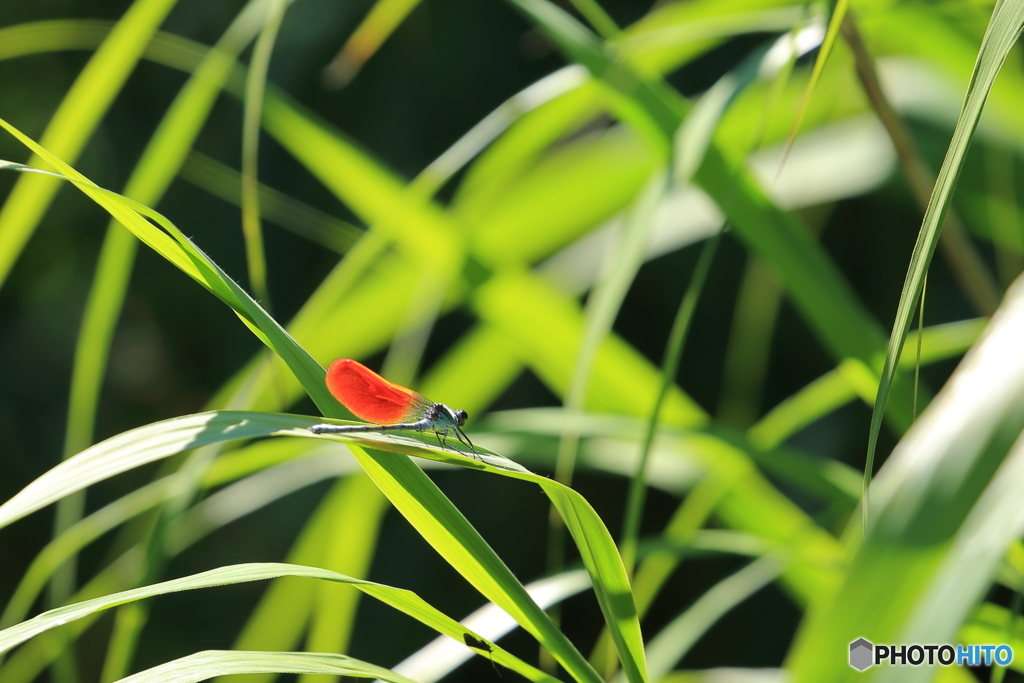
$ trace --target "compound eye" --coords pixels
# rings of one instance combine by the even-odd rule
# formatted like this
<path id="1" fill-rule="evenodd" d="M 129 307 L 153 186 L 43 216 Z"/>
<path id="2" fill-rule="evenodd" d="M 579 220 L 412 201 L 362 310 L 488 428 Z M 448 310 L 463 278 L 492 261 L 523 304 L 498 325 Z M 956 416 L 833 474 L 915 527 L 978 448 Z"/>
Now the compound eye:
<path id="1" fill-rule="evenodd" d="M 457 421 L 460 426 L 464 424 L 467 420 L 468 416 L 467 412 L 463 410 L 458 410 L 460 411 L 456 411 L 456 415 Z"/>

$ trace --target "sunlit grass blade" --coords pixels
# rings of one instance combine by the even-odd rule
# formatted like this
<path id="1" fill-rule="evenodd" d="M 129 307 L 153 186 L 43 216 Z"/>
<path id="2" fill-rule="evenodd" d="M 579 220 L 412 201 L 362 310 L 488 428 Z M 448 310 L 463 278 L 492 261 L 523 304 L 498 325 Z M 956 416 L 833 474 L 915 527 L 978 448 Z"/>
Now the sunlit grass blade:
<path id="1" fill-rule="evenodd" d="M 292 650 L 298 648 L 307 629 L 314 607 L 314 600 L 317 595 L 317 586 L 314 582 L 298 581 L 290 576 L 272 580 L 253 610 L 233 645 L 235 650 Z M 285 558 L 286 562 L 294 565 L 319 566 L 323 564 L 326 549 L 322 541 L 331 527 L 336 514 L 345 504 L 344 497 L 345 481 L 338 480 L 306 521 Z M 276 678 L 272 673 L 220 678 L 219 683 L 268 683 Z"/>
<path id="2" fill-rule="evenodd" d="M 951 203 L 954 189 L 989 92 L 1007 55 L 1019 36 L 1024 25 L 1024 2 L 1011 0 L 997 3 L 979 51 L 974 73 L 970 82 L 963 107 L 924 216 L 907 272 L 885 357 L 870 427 L 864 476 L 863 524 L 866 528 L 870 523 L 869 487 L 872 475 L 878 436 L 889 399 L 900 355 L 927 270 L 936 247 L 943 219 Z"/>
<path id="3" fill-rule="evenodd" d="M 599 346 L 610 331 L 627 292 L 641 265 L 654 223 L 655 212 L 663 198 L 669 181 L 667 169 L 661 167 L 653 173 L 637 198 L 623 228 L 624 233 L 608 250 L 605 272 L 588 298 L 585 311 L 585 328 L 578 353 L 571 383 L 563 401 L 569 414 L 583 412 L 593 362 Z M 567 431 L 563 435 L 555 467 L 555 480 L 567 485 L 571 483 L 579 437 Z"/>
<path id="4" fill-rule="evenodd" d="M 48 611 L 32 619 L 0 632 L 0 653 L 6 652 L 17 645 L 56 627 L 112 607 L 170 593 L 228 585 L 244 582 L 290 576 L 316 579 L 346 584 L 383 602 L 452 638 L 461 639 L 467 629 L 434 608 L 410 591 L 354 578 L 326 569 L 276 563 L 254 563 L 222 567 L 198 574 L 108 595 Z M 493 660 L 532 678 L 529 674 L 533 668 L 491 643 Z M 471 634 L 485 642 L 484 638 Z"/>
<path id="5" fill-rule="evenodd" d="M 522 585 L 459 511 L 429 481 L 421 470 L 408 460 L 385 459 L 377 452 L 349 446 L 353 453 L 388 498 L 425 539 L 440 554 L 486 597 L 506 611 L 541 643 L 576 680 L 597 683 L 602 680 L 572 644 L 528 594 Z M 629 649 L 623 659 L 633 658 L 638 649 L 641 654 L 632 667 L 635 680 L 643 680 L 642 642 L 624 571 L 606 529 L 584 499 L 570 489 L 535 475 L 524 475 L 540 484 L 551 497 L 574 537 L 581 532 L 587 537 L 596 532 L 607 537 L 579 538 L 578 544 L 590 572 L 596 593 L 610 627 L 619 633 L 617 644 L 626 644 L 622 638 L 624 626 L 628 634 Z M 590 545 L 594 540 L 605 540 L 603 547 Z M 574 515 L 587 510 L 591 513 L 579 519 Z"/>
<path id="6" fill-rule="evenodd" d="M 394 672 L 413 678 L 420 683 L 434 683 L 471 658 L 473 653 L 447 637 L 439 637 L 434 640 L 393 667 Z M 571 570 L 560 574 L 544 578 L 524 586 L 541 608 L 547 609 L 590 587 L 589 575 L 583 570 Z M 469 629 L 491 641 L 496 641 L 516 627 L 516 622 L 503 610 L 493 603 L 488 603 L 459 622 Z"/>
<path id="7" fill-rule="evenodd" d="M 75 350 L 75 360 L 72 372 L 64 453 L 67 458 L 92 444 L 95 416 L 115 325 L 120 315 L 138 244 L 137 239 L 116 221 L 111 221 L 108 227 L 87 301 Z M 172 179 L 184 153 L 190 147 L 216 96 L 231 72 L 234 56 L 250 41 L 254 28 L 253 15 L 261 11 L 257 3 L 250 3 L 226 32 L 224 37 L 200 64 L 161 122 L 126 185 L 126 194 L 145 203 L 156 203 Z M 59 532 L 79 519 L 85 493 L 59 501 L 55 527 Z M 71 587 L 65 586 L 60 592 L 68 594 Z"/>
<path id="8" fill-rule="evenodd" d="M 75 642 L 101 615 L 97 613 L 82 618 L 63 627 L 45 632 L 23 644 L 8 657 L 0 671 L 0 676 L 5 683 L 34 683 L 42 671 L 58 658 L 70 644 Z M 138 548 L 133 548 L 114 560 L 102 571 L 88 582 L 73 596 L 73 600 L 84 600 L 122 590 L 127 586 L 135 585 L 143 580 L 145 571 L 144 558 Z"/>
<path id="9" fill-rule="evenodd" d="M 315 422 L 314 418 L 287 417 L 255 413 L 204 413 L 171 419 L 125 432 L 97 444 L 65 461 L 43 475 L 0 506 L 0 529 L 9 524 L 76 491 L 130 469 L 193 448 L 230 439 L 254 438 L 278 430 Z"/>
<path id="10" fill-rule="evenodd" d="M 417 683 L 410 679 L 385 669 L 339 654 L 320 653 L 221 651 L 202 651 L 152 668 L 121 679 L 115 683 L 197 683 L 217 676 L 268 673 L 316 674 L 331 677 L 346 676 L 377 679 L 391 683 Z"/>
<path id="11" fill-rule="evenodd" d="M 262 29 L 253 49 L 250 66 L 247 75 L 243 114 L 242 139 L 242 180 L 241 189 L 242 225 L 250 287 L 255 297 L 269 311 L 271 307 L 268 286 L 259 201 L 258 170 L 259 135 L 266 82 L 271 56 L 288 2 L 284 0 L 271 0 Z"/>
<path id="12" fill-rule="evenodd" d="M 288 365 L 309 395 L 325 415 L 338 415 L 342 413 L 340 404 L 331 396 L 323 384 L 324 370 L 295 342 L 293 338 L 229 277 L 168 220 L 158 213 L 139 203 L 98 187 L 72 168 L 34 142 L 1 118 L 0 125 L 40 156 L 126 227 L 133 231 L 137 237 L 229 305 L 254 334 L 275 351 Z M 161 231 L 142 217 L 140 213 L 157 222 L 166 232 Z M 7 165 L 18 170 L 32 170 L 20 165 Z"/>
<path id="13" fill-rule="evenodd" d="M 667 341 L 663 357 L 661 381 L 656 399 L 650 414 L 641 447 L 641 452 L 636 471 L 631 480 L 627 499 L 620 547 L 627 570 L 631 575 L 634 567 L 640 524 L 642 520 L 647 488 L 647 465 L 657 431 L 661 410 L 670 387 L 674 383 L 691 321 L 705 283 L 720 237 L 716 236 L 705 244 L 686 290 L 682 298 Z"/>
<path id="14" fill-rule="evenodd" d="M 22 620 L 28 613 L 49 578 L 66 560 L 110 530 L 145 511 L 158 505 L 175 492 L 175 482 L 169 476 L 142 487 L 98 510 L 60 534 L 39 553 L 25 572 L 20 582 L 8 601 L 0 620 L 0 630 Z"/>
<path id="15" fill-rule="evenodd" d="M 880 121 L 884 126 L 891 140 L 904 175 L 914 196 L 922 210 L 926 210 L 935 180 L 934 174 L 926 163 L 908 126 L 894 109 L 881 86 L 874 59 L 864 43 L 852 12 L 846 14 L 842 26 L 843 36 L 854 55 L 858 75 L 866 95 Z M 982 257 L 968 237 L 964 226 L 951 207 L 946 213 L 939 235 L 939 244 L 961 288 L 981 315 L 991 315 L 998 304 L 999 290 Z"/>
<path id="16" fill-rule="evenodd" d="M 628 581 L 611 537 L 592 507 L 578 493 L 479 449 L 476 459 L 439 450 L 429 439 L 368 434 L 345 434 L 334 437 L 351 442 L 350 449 L 378 485 L 436 549 L 490 599 L 500 605 L 543 642 L 580 680 L 598 680 L 583 658 L 528 596 L 520 584 L 472 527 L 419 469 L 409 461 L 358 448 L 357 443 L 423 456 L 527 480 L 541 486 L 555 504 L 579 546 L 600 603 L 624 659 L 632 659 L 634 673 L 642 680 L 642 642 L 633 602 L 616 596 L 629 594 Z M 177 418 L 127 432 L 95 446 L 52 469 L 0 507 L 0 527 L 80 489 L 131 468 L 191 448 L 219 441 L 287 433 L 319 439 L 303 429 L 319 421 L 314 418 L 269 414 L 221 412 Z"/>

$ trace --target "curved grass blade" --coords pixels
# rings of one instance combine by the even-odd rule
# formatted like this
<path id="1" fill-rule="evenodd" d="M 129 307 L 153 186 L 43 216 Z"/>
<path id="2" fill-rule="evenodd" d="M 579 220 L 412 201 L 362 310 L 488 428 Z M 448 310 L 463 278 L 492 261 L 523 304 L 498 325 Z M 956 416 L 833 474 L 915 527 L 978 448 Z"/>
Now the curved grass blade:
<path id="1" fill-rule="evenodd" d="M 869 404 L 874 402 L 877 388 L 873 378 L 863 367 L 851 362 L 846 362 L 808 384 L 799 391 L 777 405 L 748 430 L 747 435 L 751 443 L 758 448 L 770 449 L 782 444 L 788 437 L 857 397 Z M 969 349 L 980 336 L 988 321 L 981 318 L 923 328 L 920 364 L 926 365 L 961 355 Z M 899 365 L 909 370 L 914 367 L 916 358 L 916 345 L 905 341 Z"/>
<path id="2" fill-rule="evenodd" d="M 0 118 L 0 125 L 56 169 L 143 241 L 230 306 L 245 324 L 286 362 L 304 388 L 325 415 L 333 416 L 345 413 L 340 405 L 329 393 L 323 383 L 325 372 L 294 339 L 227 275 L 168 220 L 160 214 L 139 203 L 99 187 Z M 143 215 L 157 222 L 166 232 L 161 231 L 144 219 Z M 7 164 L 17 170 L 40 171 L 19 165 Z"/>
<path id="3" fill-rule="evenodd" d="M 258 159 L 260 124 L 268 71 L 272 53 L 288 2 L 284 0 L 271 0 L 262 29 L 254 47 L 247 76 L 243 112 L 242 149 L 242 183 L 241 187 L 242 227 L 250 286 L 256 299 L 269 311 L 271 307 L 267 278 L 259 200 L 258 171 Z"/>
<path id="4" fill-rule="evenodd" d="M 68 559 L 108 531 L 164 501 L 175 492 L 175 483 L 172 477 L 167 477 L 137 489 L 86 517 L 59 535 L 43 548 L 23 575 L 0 617 L 0 630 L 22 620 L 29 611 L 53 573 Z"/>
<path id="5" fill-rule="evenodd" d="M 397 673 L 411 677 L 420 683 L 435 683 L 472 657 L 472 651 L 444 636 L 437 638 L 392 668 Z M 586 570 L 571 570 L 561 574 L 541 579 L 525 586 L 526 590 L 542 609 L 546 609 L 589 588 L 591 584 Z M 470 630 L 479 634 L 494 642 L 514 629 L 517 624 L 506 612 L 493 603 L 488 603 L 459 622 Z"/>
<path id="6" fill-rule="evenodd" d="M 110 221 L 86 304 L 76 345 L 69 398 L 63 457 L 69 457 L 92 444 L 96 411 L 114 329 L 122 308 L 138 243 L 135 237 L 115 221 Z M 172 105 L 158 127 L 126 185 L 125 194 L 145 203 L 156 203 L 173 177 L 184 153 L 191 144 L 229 74 L 235 57 L 251 39 L 257 21 L 252 18 L 260 12 L 260 2 L 250 2 L 214 48 L 210 50 Z M 57 507 L 55 529 L 59 533 L 81 518 L 84 494 L 61 500 Z M 62 604 L 70 593 L 70 586 L 66 585 L 58 593 L 63 596 L 53 604 Z"/>
<path id="7" fill-rule="evenodd" d="M 272 673 L 317 674 L 334 677 L 345 676 L 360 678 L 374 678 L 393 683 L 417 683 L 410 679 L 380 667 L 340 654 L 314 653 L 240 651 L 202 651 L 152 668 L 121 679 L 115 683 L 197 683 L 220 675 Z"/>
<path id="8" fill-rule="evenodd" d="M 426 437 L 368 434 L 345 434 L 328 437 L 314 435 L 305 428 L 323 420 L 309 417 L 226 411 L 176 418 L 126 432 L 97 445 L 53 468 L 0 507 L 0 528 L 64 496 L 126 470 L 189 449 L 221 441 L 282 434 L 350 442 L 349 448 L 382 490 L 434 547 L 487 597 L 514 616 L 526 628 L 539 637 L 579 680 L 596 680 L 595 675 L 577 651 L 553 625 L 482 538 L 417 466 L 407 460 L 382 453 L 379 449 L 415 455 L 530 481 L 541 486 L 563 517 L 580 550 L 595 587 L 596 594 L 624 658 L 643 663 L 641 634 L 624 569 L 609 533 L 591 506 L 578 493 L 479 448 L 476 458 L 439 449 Z M 364 452 L 356 443 L 377 449 Z"/>
<path id="9" fill-rule="evenodd" d="M 898 362 L 927 270 L 936 247 L 943 219 L 951 203 L 955 186 L 989 92 L 1008 54 L 1024 27 L 1024 3 L 1019 0 L 1006 0 L 997 3 L 982 42 L 962 110 L 928 204 L 911 258 L 887 349 L 870 426 L 864 477 L 863 526 L 867 529 L 870 523 L 869 488 L 882 418 L 886 410 Z"/>
<path id="10" fill-rule="evenodd" d="M 580 345 L 570 387 L 563 400 L 568 414 L 580 414 L 583 409 L 594 358 L 601 343 L 609 333 L 627 292 L 642 264 L 647 244 L 654 226 L 655 211 L 663 199 L 669 179 L 667 168 L 657 168 L 636 199 L 626 223 L 624 236 L 608 252 L 611 263 L 587 300 L 585 315 L 585 329 Z M 568 431 L 563 434 L 556 460 L 555 480 L 567 485 L 571 483 L 579 437 Z"/>
<path id="11" fill-rule="evenodd" d="M 310 578 L 347 584 L 393 607 L 432 628 L 453 638 L 461 639 L 468 629 L 429 605 L 413 592 L 354 578 L 326 569 L 276 563 L 251 563 L 223 567 L 181 578 L 108 595 L 48 611 L 32 619 L 0 632 L 0 653 L 6 652 L 21 643 L 49 630 L 106 609 L 160 595 L 178 592 L 288 576 Z M 506 652 L 497 645 L 491 644 L 494 661 L 522 674 L 531 680 L 539 680 L 534 669 Z M 487 642 L 482 637 L 472 634 L 483 642 Z"/>

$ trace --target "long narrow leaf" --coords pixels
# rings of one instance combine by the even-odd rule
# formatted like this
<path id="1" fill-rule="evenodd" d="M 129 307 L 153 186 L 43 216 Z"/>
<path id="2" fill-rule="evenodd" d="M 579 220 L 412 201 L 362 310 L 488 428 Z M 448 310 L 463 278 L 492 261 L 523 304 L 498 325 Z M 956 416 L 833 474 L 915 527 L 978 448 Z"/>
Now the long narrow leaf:
<path id="1" fill-rule="evenodd" d="M 1024 27 L 1024 1 L 1006 0 L 996 4 L 978 55 L 963 107 L 924 216 L 918 238 L 912 254 L 886 353 L 870 427 L 864 483 L 865 499 L 863 510 L 865 527 L 870 523 L 868 491 L 882 418 L 886 410 L 899 358 L 922 287 L 923 280 L 938 242 L 940 228 L 951 201 L 967 152 L 981 116 L 987 97 L 1008 54 Z"/>

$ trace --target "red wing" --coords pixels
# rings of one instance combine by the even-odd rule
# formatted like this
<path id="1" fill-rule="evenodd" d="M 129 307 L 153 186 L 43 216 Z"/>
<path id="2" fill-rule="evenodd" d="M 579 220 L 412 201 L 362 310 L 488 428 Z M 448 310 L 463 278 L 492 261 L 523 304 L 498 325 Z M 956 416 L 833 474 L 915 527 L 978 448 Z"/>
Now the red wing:
<path id="1" fill-rule="evenodd" d="M 330 365 L 326 378 L 326 384 L 331 394 L 360 419 L 380 424 L 391 424 L 403 422 L 418 415 L 429 402 L 419 394 L 400 385 L 390 382 L 355 360 L 349 359 L 337 359 Z"/>

